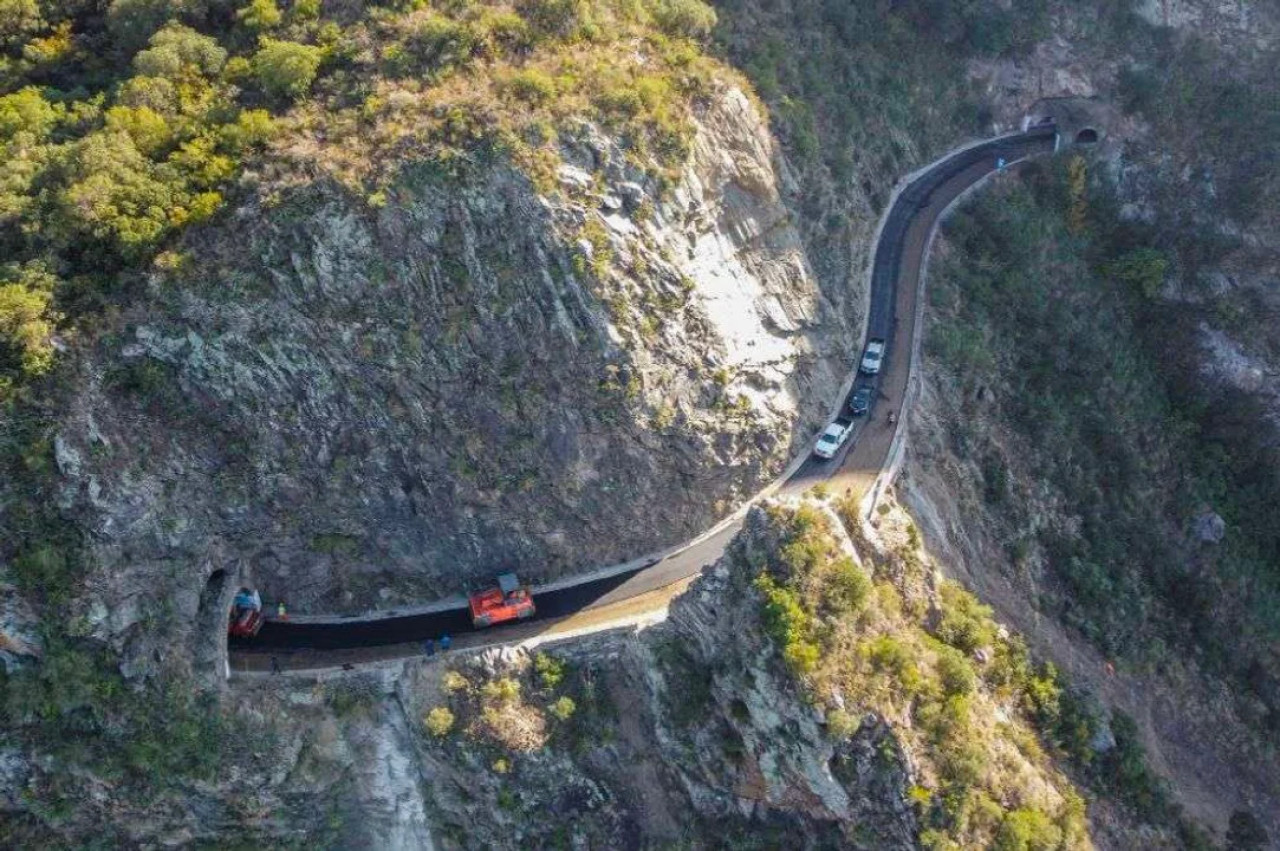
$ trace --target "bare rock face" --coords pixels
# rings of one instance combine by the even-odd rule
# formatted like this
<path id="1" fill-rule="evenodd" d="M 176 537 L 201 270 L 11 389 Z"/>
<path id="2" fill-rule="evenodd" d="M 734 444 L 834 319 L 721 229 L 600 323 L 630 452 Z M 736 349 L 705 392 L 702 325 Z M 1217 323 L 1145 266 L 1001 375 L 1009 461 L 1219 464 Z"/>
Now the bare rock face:
<path id="1" fill-rule="evenodd" d="M 88 583 L 97 607 L 84 613 L 91 631 L 144 660 L 167 643 L 136 627 L 162 610 L 176 627 L 200 621 L 207 580 L 220 571 L 302 611 L 352 611 L 454 594 L 512 567 L 533 582 L 636 557 L 702 530 L 777 472 L 825 411 L 846 369 L 857 316 L 841 293 L 838 312 L 819 289 L 777 190 L 772 146 L 766 126 L 747 97 L 732 89 L 701 112 L 689 160 L 669 189 L 626 157 L 616 140 L 585 124 L 565 141 L 559 191 L 540 196 L 525 176 L 501 162 L 473 164 L 456 174 L 407 164 L 379 207 L 323 181 L 241 210 L 221 226 L 190 237 L 181 266 L 152 281 L 153 299 L 97 350 L 56 441 L 64 510 L 89 531 L 97 564 Z"/>
<path id="2" fill-rule="evenodd" d="M 434 837 L 440 847 L 647 847 L 675 842 L 695 848 L 733 846 L 749 840 L 766 847 L 915 848 L 916 816 L 905 795 L 912 782 L 910 762 L 887 721 L 868 713 L 856 734 L 840 741 L 827 733 L 821 713 L 802 697 L 759 627 L 751 581 L 754 560 L 777 546 L 768 523 L 757 511 L 731 551 L 673 604 L 668 622 L 635 633 L 626 628 L 558 642 L 547 649 L 563 668 L 550 686 L 538 655 L 518 648 L 405 664 L 395 697 L 409 719 L 423 719 L 435 707 L 452 705 L 453 727 L 439 736 L 419 731 L 416 750 Z M 556 717 L 557 695 L 573 695 L 573 715 Z"/>

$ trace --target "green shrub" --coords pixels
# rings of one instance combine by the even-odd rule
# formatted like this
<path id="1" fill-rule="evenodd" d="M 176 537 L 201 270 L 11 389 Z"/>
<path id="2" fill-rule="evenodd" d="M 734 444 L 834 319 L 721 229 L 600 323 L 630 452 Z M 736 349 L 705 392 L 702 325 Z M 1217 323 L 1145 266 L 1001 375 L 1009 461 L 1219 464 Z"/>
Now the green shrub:
<path id="1" fill-rule="evenodd" d="M 717 18 L 714 9 L 699 0 L 653 0 L 651 11 L 656 23 L 668 34 L 693 38 L 706 38 L 716 26 Z"/>
<path id="2" fill-rule="evenodd" d="M 833 738 L 839 740 L 846 740 L 856 735 L 861 725 L 859 718 L 852 714 L 840 709 L 831 709 L 826 714 L 826 725 L 827 733 Z"/>
<path id="3" fill-rule="evenodd" d="M 218 74 L 226 63 L 227 52 L 218 44 L 217 40 L 176 22 L 171 22 L 148 39 L 149 48 L 134 55 L 133 66 L 139 73 L 147 76 L 178 80 L 189 72 L 209 76 Z"/>
<path id="4" fill-rule="evenodd" d="M 539 651 L 534 658 L 534 667 L 541 687 L 547 690 L 553 690 L 561 684 L 564 678 L 566 669 L 565 664 L 562 660 Z"/>
<path id="5" fill-rule="evenodd" d="M 485 9 L 476 24 L 476 29 L 485 41 L 505 51 L 512 52 L 529 49 L 532 45 L 532 39 L 528 23 L 519 15 L 513 12 L 495 9 Z"/>
<path id="6" fill-rule="evenodd" d="M 567 696 L 562 696 L 555 701 L 548 707 L 548 711 L 555 717 L 562 722 L 567 721 L 572 717 L 577 708 L 576 702 Z"/>
<path id="7" fill-rule="evenodd" d="M 21 134 L 34 142 L 43 141 L 53 127 L 65 113 L 65 109 L 62 105 L 48 102 L 37 87 L 28 87 L 0 97 L 0 140 L 8 141 Z"/>
<path id="8" fill-rule="evenodd" d="M 469 60 L 481 43 L 479 35 L 470 25 L 439 14 L 432 13 L 419 22 L 406 43 L 417 60 L 431 69 L 443 69 L 462 64 Z"/>
<path id="9" fill-rule="evenodd" d="M 260 31 L 274 28 L 281 23 L 283 16 L 274 0 L 251 0 L 248 4 L 240 8 L 236 13 L 236 18 L 249 29 L 255 31 Z"/>
<path id="10" fill-rule="evenodd" d="M 594 100 L 599 116 L 603 121 L 616 123 L 637 117 L 644 110 L 644 102 L 640 94 L 629 80 L 619 80 L 602 88 L 595 96 Z"/>
<path id="11" fill-rule="evenodd" d="M 567 39 L 575 35 L 586 15 L 584 0 L 517 0 L 516 9 L 541 36 L 552 36 Z"/>
<path id="12" fill-rule="evenodd" d="M 892 636 L 882 635 L 862 644 L 861 651 L 876 671 L 890 675 L 899 691 L 908 696 L 918 693 L 923 683 L 913 652 L 904 642 Z"/>
<path id="13" fill-rule="evenodd" d="M 977 676 L 971 664 L 961 654 L 954 652 L 944 652 L 939 654 L 937 661 L 937 670 L 944 692 L 949 695 L 966 695 L 974 692 L 977 686 Z"/>
<path id="14" fill-rule="evenodd" d="M 810 638 L 811 618 L 802 605 L 798 594 L 784 587 L 780 587 L 767 573 L 761 573 L 754 585 L 764 595 L 763 619 L 766 632 L 781 649 L 784 660 L 797 674 L 806 674 L 813 670 L 819 658 L 819 649 Z"/>
<path id="15" fill-rule="evenodd" d="M 25 37 L 42 29 L 44 25 L 37 0 L 0 0 L 0 45 L 7 45 L 21 42 Z"/>
<path id="16" fill-rule="evenodd" d="M 1270 839 L 1268 833 L 1258 820 L 1251 812 L 1244 810 L 1236 810 L 1230 817 L 1226 839 L 1228 851 L 1260 851 L 1268 846 Z"/>
<path id="17" fill-rule="evenodd" d="M 848 616 L 860 613 L 865 609 L 872 590 L 871 580 L 861 568 L 849 557 L 843 556 L 833 561 L 827 573 L 823 596 L 825 603 L 836 613 L 843 616 Z"/>
<path id="18" fill-rule="evenodd" d="M 51 341 L 58 315 L 50 309 L 56 280 L 39 264 L 28 264 L 21 266 L 11 264 L 0 269 L 0 378 L 38 375 L 48 370 L 52 364 L 55 352 Z"/>
<path id="19" fill-rule="evenodd" d="M 319 48 L 288 41 L 263 38 L 261 47 L 254 55 L 252 61 L 253 71 L 262 89 L 272 96 L 291 99 L 299 97 L 309 90 L 316 76 L 323 57 L 323 51 Z"/>
<path id="20" fill-rule="evenodd" d="M 940 603 L 942 615 L 934 634 L 941 640 L 967 654 L 994 643 L 995 631 L 990 607 L 983 605 L 971 594 L 952 582 L 944 582 L 940 589 Z"/>
<path id="21" fill-rule="evenodd" d="M 1012 811 L 1007 814 L 1001 824 L 992 847 L 996 851 L 1057 851 L 1062 841 L 1062 831 L 1046 814 L 1036 809 L 1024 807 Z"/>
<path id="22" fill-rule="evenodd" d="M 11 562 L 11 571 L 21 591 L 36 599 L 41 599 L 51 605 L 61 605 L 69 598 L 74 584 L 79 578 L 78 565 L 65 547 L 49 543 L 42 543 L 21 551 Z"/>
<path id="23" fill-rule="evenodd" d="M 345 684 L 338 682 L 327 690 L 327 703 L 338 718 L 349 718 L 359 713 L 367 713 L 376 703 L 379 697 L 376 693 L 366 688 L 361 688 L 354 684 Z"/>
<path id="24" fill-rule="evenodd" d="M 311 21 L 319 18 L 322 10 L 321 0 L 294 0 L 289 12 L 290 19 L 294 21 Z"/>
<path id="25" fill-rule="evenodd" d="M 452 693 L 469 690 L 470 684 L 466 677 L 454 670 L 446 670 L 442 676 L 441 682 L 446 691 Z"/>
<path id="26" fill-rule="evenodd" d="M 1104 274 L 1148 299 L 1153 299 L 1158 295 L 1168 268 L 1168 260 L 1162 252 L 1155 248 L 1143 247 L 1127 252 L 1117 259 L 1106 264 L 1103 269 Z"/>
<path id="27" fill-rule="evenodd" d="M 155 157 L 170 145 L 174 135 L 165 118 L 147 106 L 134 107 L 116 106 L 106 110 L 106 126 L 108 130 L 126 133 L 139 151 L 148 156 Z"/>
<path id="28" fill-rule="evenodd" d="M 783 649 L 783 658 L 790 668 L 799 675 L 807 674 L 815 670 L 822 654 L 817 644 L 811 641 L 797 638 L 787 643 Z"/>
<path id="29" fill-rule="evenodd" d="M 106 27 L 111 37 L 111 46 L 126 58 L 137 50 L 162 26 L 172 17 L 175 11 L 173 0 L 111 0 L 106 10 Z"/>
<path id="30" fill-rule="evenodd" d="M 1110 724 L 1117 744 L 1104 754 L 1099 767 L 1103 778 L 1111 790 L 1148 818 L 1156 819 L 1165 815 L 1169 802 L 1163 781 L 1147 767 L 1143 749 L 1138 739 L 1137 725 L 1129 716 L 1118 712 L 1113 714 Z"/>
<path id="31" fill-rule="evenodd" d="M 429 733 L 437 738 L 443 738 L 451 732 L 455 723 L 454 713 L 446 706 L 435 706 L 424 716 L 423 723 Z"/>
<path id="32" fill-rule="evenodd" d="M 169 180 L 170 174 L 144 157 L 127 133 L 106 131 L 89 136 L 76 145 L 68 158 L 70 182 L 62 189 L 59 199 L 60 224 L 68 231 L 68 239 L 74 234 L 96 240 L 131 260 L 139 260 L 149 254 L 172 227 L 167 211 L 181 205 L 186 195 L 178 182 Z"/>
<path id="33" fill-rule="evenodd" d="M 237 117 L 235 123 L 222 126 L 221 131 L 223 140 L 232 150 L 241 151 L 263 145 L 273 138 L 276 132 L 276 127 L 269 113 L 264 110 L 243 110 Z"/>
<path id="34" fill-rule="evenodd" d="M 512 76 L 508 82 L 509 89 L 519 99 L 533 105 L 542 105 L 554 99 L 558 93 L 555 81 L 551 76 L 537 69 L 525 69 Z"/>
<path id="35" fill-rule="evenodd" d="M 481 692 L 485 699 L 494 703 L 505 705 L 514 704 L 520 700 L 521 687 L 520 682 L 512 678 L 505 677 L 487 682 L 481 687 Z"/>

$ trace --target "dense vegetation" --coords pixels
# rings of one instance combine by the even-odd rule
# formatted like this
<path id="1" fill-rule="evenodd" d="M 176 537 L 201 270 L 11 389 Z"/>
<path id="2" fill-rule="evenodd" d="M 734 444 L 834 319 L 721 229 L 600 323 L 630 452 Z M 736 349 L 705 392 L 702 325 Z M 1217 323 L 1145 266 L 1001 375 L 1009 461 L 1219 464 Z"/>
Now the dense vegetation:
<path id="1" fill-rule="evenodd" d="M 183 258 L 163 251 L 176 233 L 219 212 L 245 164 L 274 137 L 281 148 L 306 147 L 300 158 L 356 183 L 369 180 L 371 201 L 384 200 L 371 173 L 380 154 L 397 153 L 383 162 L 382 180 L 406 158 L 464 159 L 481 151 L 503 151 L 544 178 L 553 164 L 558 133 L 575 117 L 595 118 L 622 133 L 639 161 L 676 162 L 687 148 L 689 99 L 705 89 L 718 73 L 690 39 L 708 34 L 716 15 L 696 0 L 653 0 L 639 3 L 520 0 L 512 4 L 460 0 L 323 10 L 315 0 L 300 0 L 282 9 L 274 0 L 254 0 L 238 8 L 226 2 L 177 3 L 166 0 L 118 0 L 109 4 L 16 0 L 0 9 L 0 150 L 4 166 L 0 198 L 0 399 L 9 396 L 15 383 L 47 371 L 53 362 L 54 330 L 98 313 L 152 263 L 173 267 Z"/>
<path id="2" fill-rule="evenodd" d="M 1113 656 L 1159 663 L 1175 652 L 1200 654 L 1215 667 L 1236 673 L 1268 704 L 1267 725 L 1278 723 L 1274 663 L 1264 651 L 1279 636 L 1280 534 L 1273 507 L 1280 503 L 1279 456 L 1254 429 L 1258 414 L 1247 398 L 1200 389 L 1194 327 L 1182 307 L 1166 305 L 1157 296 L 1172 262 L 1150 229 L 1120 220 L 1103 184 L 1088 181 L 1083 159 L 1028 169 L 1026 183 L 1009 185 L 972 203 L 948 228 L 957 250 L 931 293 L 940 321 L 929 337 L 929 354 L 950 367 L 968 397 L 980 386 L 997 389 L 996 421 L 1017 440 L 1003 448 L 977 417 L 951 418 L 955 451 L 978 462 L 984 474 L 984 498 L 1007 519 L 1007 546 L 1015 562 L 1044 556 L 1053 584 L 1044 590 L 1066 618 Z M 1027 482 L 1043 482 L 1078 523 L 1037 525 L 1032 516 Z M 1210 508 L 1227 520 L 1226 536 L 1219 544 L 1200 544 L 1191 533 L 1193 523 Z"/>
<path id="3" fill-rule="evenodd" d="M 1245 64 L 1242 57 L 1225 52 L 1196 37 L 1180 39 L 1163 30 L 1134 25 L 1135 38 L 1127 43 L 1133 61 L 1122 69 L 1118 81 L 1118 101 L 1126 111 L 1152 123 L 1154 129 L 1171 140 L 1178 167 L 1189 168 L 1202 192 L 1209 186 L 1214 210 L 1247 225 L 1258 219 L 1272 222 L 1280 192 L 1280 83 L 1273 72 L 1280 58 L 1275 48 Z M 1174 221 L 1192 212 L 1173 185 L 1163 186 L 1161 214 Z"/>
<path id="4" fill-rule="evenodd" d="M 927 591 L 926 576 L 932 571 L 912 525 L 892 552 L 876 558 L 870 574 L 840 550 L 828 515 L 810 506 L 773 509 L 770 520 L 779 530 L 779 543 L 756 577 L 764 626 L 809 699 L 825 707 L 828 732 L 836 739 L 854 734 L 864 713 L 874 712 L 890 720 L 911 754 L 918 779 L 909 795 L 917 808 L 925 847 L 1075 848 L 1087 842 L 1083 801 L 1050 762 L 1050 756 L 1062 757 L 1087 784 L 1129 805 L 1146 821 L 1163 826 L 1179 825 L 1180 817 L 1157 779 L 1148 769 L 1130 721 L 1120 715 L 1109 719 L 1098 705 L 1069 688 L 1051 665 L 1033 663 L 1021 639 L 997 625 L 989 609 L 955 583 L 943 581 L 934 594 Z M 842 507 L 854 531 L 860 528 L 855 505 Z M 1189 842 L 1198 836 L 1190 826 L 1182 827 Z M 1115 744 L 1099 745 L 1109 728 Z M 1047 788 L 1028 780 L 1033 774 L 1049 784 Z"/>

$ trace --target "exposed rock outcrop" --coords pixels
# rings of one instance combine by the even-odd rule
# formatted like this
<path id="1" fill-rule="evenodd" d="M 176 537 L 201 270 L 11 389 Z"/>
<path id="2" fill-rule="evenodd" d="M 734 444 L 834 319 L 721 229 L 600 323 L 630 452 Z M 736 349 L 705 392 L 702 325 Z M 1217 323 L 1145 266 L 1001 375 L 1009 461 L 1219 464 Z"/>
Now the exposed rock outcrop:
<path id="1" fill-rule="evenodd" d="M 411 661 L 374 675 L 339 676 L 309 691 L 292 680 L 293 695 L 281 698 L 281 680 L 240 685 L 243 710 L 271 715 L 288 705 L 289 727 L 275 756 L 283 770 L 262 789 L 281 800 L 331 798 L 333 811 L 360 808 L 361 822 L 342 824 L 337 835 L 382 847 L 402 847 L 426 810 L 435 847 L 636 847 L 669 841 L 716 848 L 735 838 L 767 846 L 808 847 L 913 848 L 917 825 L 906 794 L 912 770 L 890 723 L 869 713 L 855 734 L 843 740 L 828 735 L 822 713 L 804 699 L 759 626 L 752 565 L 779 545 L 772 525 L 758 511 L 729 554 L 672 605 L 670 621 L 638 632 L 625 628 L 545 645 L 551 656 L 517 647 Z M 453 705 L 449 726 L 435 736 L 423 724 L 433 708 Z M 301 823 L 317 814 L 292 810 Z M 336 773 L 347 774 L 350 785 L 335 782 Z M 569 698 L 568 712 L 556 702 Z"/>
<path id="2" fill-rule="evenodd" d="M 107 608 L 87 612 L 95 634 L 123 645 L 147 611 L 169 605 L 179 625 L 193 620 L 203 584 L 214 571 L 227 568 L 298 610 L 349 611 L 457 593 L 508 566 L 535 582 L 637 556 L 700 531 L 775 474 L 837 395 L 859 322 L 853 293 L 841 293 L 838 312 L 819 289 L 778 191 L 772 140 L 752 101 L 730 88 L 701 111 L 689 161 L 667 190 L 598 128 L 583 124 L 566 137 L 558 191 L 540 196 L 525 176 L 503 162 L 472 164 L 453 176 L 407 163 L 378 208 L 326 182 L 247 206 L 220 226 L 190 237 L 180 270 L 156 275 L 149 304 L 135 309 L 82 370 L 83 386 L 55 441 L 64 507 L 91 532 L 96 563 L 87 595 Z"/>

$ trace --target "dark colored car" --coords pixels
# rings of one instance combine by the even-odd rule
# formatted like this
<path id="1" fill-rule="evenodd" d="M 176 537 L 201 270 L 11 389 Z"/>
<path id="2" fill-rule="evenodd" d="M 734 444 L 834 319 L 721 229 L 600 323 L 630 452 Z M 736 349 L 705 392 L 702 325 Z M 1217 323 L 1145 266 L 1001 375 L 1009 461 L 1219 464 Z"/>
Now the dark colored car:
<path id="1" fill-rule="evenodd" d="M 853 415 L 864 415 L 868 413 L 873 395 L 873 388 L 869 386 L 863 386 L 856 389 L 850 401 L 850 409 Z"/>

